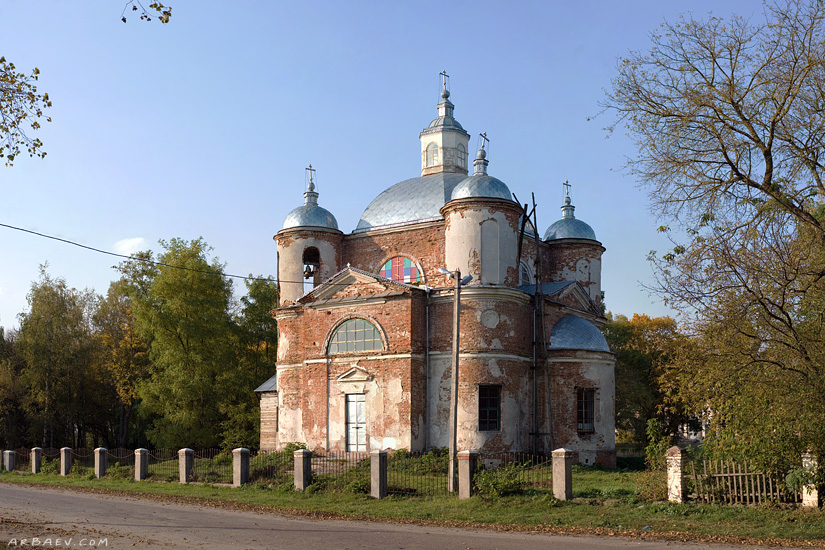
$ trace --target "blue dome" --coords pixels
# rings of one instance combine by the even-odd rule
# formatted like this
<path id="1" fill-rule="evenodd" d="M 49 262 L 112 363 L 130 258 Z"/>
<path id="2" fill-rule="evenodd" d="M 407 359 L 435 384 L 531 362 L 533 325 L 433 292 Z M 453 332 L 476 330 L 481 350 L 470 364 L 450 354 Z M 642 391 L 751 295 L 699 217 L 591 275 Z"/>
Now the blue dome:
<path id="1" fill-rule="evenodd" d="M 451 195 L 451 200 L 466 198 L 498 198 L 508 200 L 512 200 L 510 191 L 506 184 L 498 179 L 488 175 L 475 174 L 466 178 L 455 187 Z"/>
<path id="2" fill-rule="evenodd" d="M 583 318 L 568 314 L 555 324 L 551 332 L 549 350 L 584 350 L 610 352 L 606 339 L 599 329 L 592 323 Z"/>
<path id="3" fill-rule="evenodd" d="M 317 205 L 306 204 L 292 210 L 286 217 L 283 225 L 283 229 L 287 229 L 297 227 L 320 227 L 338 230 L 338 226 L 337 221 L 333 214 L 324 208 Z"/>
<path id="4" fill-rule="evenodd" d="M 580 239 L 597 240 L 594 230 L 586 223 L 575 218 L 562 218 L 551 225 L 545 233 L 544 238 L 545 241 L 564 239 Z"/>

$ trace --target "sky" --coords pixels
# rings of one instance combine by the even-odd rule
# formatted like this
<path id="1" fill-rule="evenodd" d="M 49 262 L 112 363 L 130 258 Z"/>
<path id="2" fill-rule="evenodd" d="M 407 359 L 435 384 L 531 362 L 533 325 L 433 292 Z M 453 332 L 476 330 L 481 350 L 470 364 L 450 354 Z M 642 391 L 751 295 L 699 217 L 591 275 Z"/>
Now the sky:
<path id="1" fill-rule="evenodd" d="M 130 11 L 127 24 L 120 21 L 124 1 L 0 0 L 0 20 L 5 21 L 0 39 L 0 53 L 24 72 L 40 68 L 39 88 L 52 98 L 51 121 L 35 134 L 44 141 L 44 160 L 20 156 L 11 168 L 0 165 L 0 222 L 122 254 L 149 249 L 160 252 L 159 240 L 204 238 L 230 274 L 274 276 L 276 271 L 275 235 L 289 211 L 303 203 L 306 165 L 313 164 L 320 204 L 333 212 L 343 232 L 351 233 L 371 199 L 395 183 L 420 174 L 419 133 L 436 117 L 441 70 L 448 72 L 455 117 L 471 135 L 472 150 L 481 131 L 489 136 L 489 173 L 505 182 L 524 203 L 534 192 L 540 233 L 561 216 L 565 180 L 569 181 L 576 217 L 590 224 L 604 247 L 602 282 L 607 308 L 615 314 L 675 314 L 645 289 L 655 283 L 647 254 L 669 247 L 649 209 L 646 191 L 623 166 L 637 152 L 623 129 L 610 135 L 603 129 L 614 121 L 610 113 L 597 116 L 621 55 L 650 49 L 649 32 L 689 11 L 698 17 L 738 14 L 759 19 L 762 3 L 756 0 L 523 1 L 260 1 L 168 0 L 174 9 L 171 23 L 143 22 Z M 118 274 L 112 267 L 119 259 L 0 226 L 0 327 L 19 327 L 18 314 L 28 310 L 26 296 L 45 263 L 50 276 L 64 278 L 69 286 L 104 293 Z M 244 294 L 244 282 L 237 280 L 236 295 Z"/>

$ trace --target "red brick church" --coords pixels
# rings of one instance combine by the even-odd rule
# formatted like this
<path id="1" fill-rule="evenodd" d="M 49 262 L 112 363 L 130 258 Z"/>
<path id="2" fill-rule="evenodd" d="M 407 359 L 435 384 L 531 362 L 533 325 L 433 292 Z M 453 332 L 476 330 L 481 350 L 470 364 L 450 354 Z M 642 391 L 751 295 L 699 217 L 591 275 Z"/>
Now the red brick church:
<path id="1" fill-rule="evenodd" d="M 473 276 L 460 290 L 460 318 L 457 432 L 457 450 L 546 452 L 562 446 L 576 452 L 579 463 L 615 466 L 614 357 L 599 329 L 605 321 L 601 308 L 601 256 L 604 249 L 590 226 L 576 218 L 568 192 L 559 219 L 540 237 L 503 181 L 489 175 L 484 139 L 468 172 L 469 134 L 453 116 L 454 106 L 445 82 L 435 119 L 420 133 L 421 175 L 390 186 L 366 207 L 355 230 L 342 233 L 332 212 L 320 206 L 311 170 L 303 205 L 290 212 L 275 237 L 280 304 L 273 314 L 278 321 L 279 338 L 277 374 L 257 389 L 261 399 L 261 449 L 278 450 L 290 442 L 302 442 L 316 450 L 428 449 L 448 446 L 452 390 L 454 281 L 442 269 Z"/>

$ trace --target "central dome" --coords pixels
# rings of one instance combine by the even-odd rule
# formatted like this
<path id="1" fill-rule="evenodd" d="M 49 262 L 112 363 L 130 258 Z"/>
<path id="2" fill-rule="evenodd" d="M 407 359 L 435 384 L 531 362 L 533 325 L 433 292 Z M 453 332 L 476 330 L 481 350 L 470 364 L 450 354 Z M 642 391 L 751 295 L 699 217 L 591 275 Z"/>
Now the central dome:
<path id="1" fill-rule="evenodd" d="M 374 199 L 364 211 L 354 232 L 361 232 L 381 227 L 441 219 L 440 209 L 451 199 L 454 188 L 468 176 L 460 173 L 440 173 L 408 179 L 398 183 L 385 190 Z"/>

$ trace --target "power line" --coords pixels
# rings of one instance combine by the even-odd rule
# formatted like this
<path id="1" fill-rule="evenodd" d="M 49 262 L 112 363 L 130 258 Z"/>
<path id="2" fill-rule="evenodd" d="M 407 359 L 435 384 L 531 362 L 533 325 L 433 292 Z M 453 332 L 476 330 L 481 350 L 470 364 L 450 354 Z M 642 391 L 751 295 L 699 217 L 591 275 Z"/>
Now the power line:
<path id="1" fill-rule="evenodd" d="M 273 280 L 270 278 L 265 278 L 249 277 L 225 273 L 220 271 L 204 270 L 182 266 L 169 264 L 148 259 L 134 257 L 99 249 L 69 240 L 14 226 L 0 223 L 0 226 L 19 231 L 24 232 L 48 239 L 54 240 L 75 246 L 106 255 L 122 258 L 131 261 L 141 262 L 159 266 L 196 272 L 206 274 L 213 274 L 233 278 L 246 280 L 269 281 Z"/>

